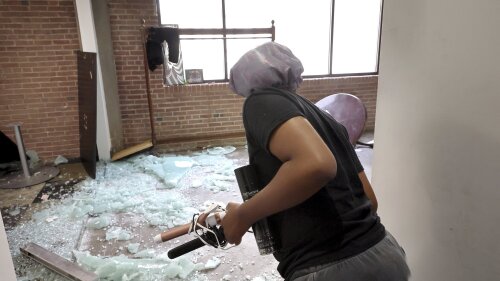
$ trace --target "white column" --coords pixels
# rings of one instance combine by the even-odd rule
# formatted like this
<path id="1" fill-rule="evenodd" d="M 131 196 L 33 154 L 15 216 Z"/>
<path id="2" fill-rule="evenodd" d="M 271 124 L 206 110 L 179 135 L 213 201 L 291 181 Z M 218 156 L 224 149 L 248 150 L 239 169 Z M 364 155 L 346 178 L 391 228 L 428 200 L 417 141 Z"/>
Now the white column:
<path id="1" fill-rule="evenodd" d="M 379 199 L 379 210 L 382 221 L 405 248 L 413 274 L 412 281 L 500 280 L 500 125 L 500 54 L 500 16 L 500 1 L 482 0 L 419 0 L 384 1 L 384 12 L 376 122 L 372 182 Z"/>
<path id="2" fill-rule="evenodd" d="M 0 261 L 1 275 L 1 279 L 7 281 L 15 281 L 16 277 L 12 260 L 8 244 L 8 242 L 4 226 L 2 216 L 0 216 Z"/>

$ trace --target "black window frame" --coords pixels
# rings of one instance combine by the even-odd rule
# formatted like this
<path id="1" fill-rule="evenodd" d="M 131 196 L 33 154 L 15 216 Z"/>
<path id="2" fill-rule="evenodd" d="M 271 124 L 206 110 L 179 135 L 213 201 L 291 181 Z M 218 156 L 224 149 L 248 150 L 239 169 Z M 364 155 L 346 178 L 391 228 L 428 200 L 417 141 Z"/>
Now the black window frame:
<path id="1" fill-rule="evenodd" d="M 344 73 L 332 74 L 332 68 L 333 43 L 334 37 L 334 26 L 335 4 L 335 0 L 331 0 L 330 27 L 329 51 L 328 58 L 329 62 L 328 67 L 328 74 L 310 75 L 303 75 L 302 78 L 320 78 L 339 77 L 362 76 L 369 76 L 378 75 L 379 73 L 380 52 L 382 33 L 383 16 L 384 8 L 384 0 L 381 0 L 378 41 L 377 60 L 376 71 L 372 72 L 348 73 Z M 204 80 L 204 83 L 223 82 L 229 82 L 228 72 L 227 51 L 227 40 L 238 40 L 234 38 L 229 38 L 226 36 L 228 28 L 226 27 L 226 23 L 225 0 L 221 0 L 222 14 L 222 31 L 219 35 L 223 36 L 219 40 L 223 40 L 224 58 L 224 79 Z M 160 7 L 160 0 L 156 0 L 157 10 L 158 25 L 162 26 Z M 274 29 L 274 20 L 271 19 L 272 28 Z M 204 40 L 202 39 L 195 39 L 191 38 L 188 40 Z M 272 39 L 274 42 L 274 33 Z"/>

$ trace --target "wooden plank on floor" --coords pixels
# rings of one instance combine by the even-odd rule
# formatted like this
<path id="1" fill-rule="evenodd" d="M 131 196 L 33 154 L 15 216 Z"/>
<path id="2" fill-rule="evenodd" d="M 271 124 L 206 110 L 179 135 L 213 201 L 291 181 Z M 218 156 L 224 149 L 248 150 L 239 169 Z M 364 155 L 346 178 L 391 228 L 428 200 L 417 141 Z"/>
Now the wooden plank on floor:
<path id="1" fill-rule="evenodd" d="M 86 270 L 74 263 L 60 256 L 53 253 L 38 245 L 33 243 L 28 243 L 24 248 L 20 248 L 22 254 L 27 256 L 31 258 L 44 265 L 50 269 L 64 276 L 73 280 L 86 281 L 94 281 L 98 280 L 98 276 L 94 273 Z"/>
<path id="2" fill-rule="evenodd" d="M 133 146 L 118 152 L 113 155 L 111 159 L 113 161 L 120 159 L 124 157 L 129 156 L 136 153 L 152 147 L 153 145 L 152 140 L 149 140 L 144 142 Z"/>

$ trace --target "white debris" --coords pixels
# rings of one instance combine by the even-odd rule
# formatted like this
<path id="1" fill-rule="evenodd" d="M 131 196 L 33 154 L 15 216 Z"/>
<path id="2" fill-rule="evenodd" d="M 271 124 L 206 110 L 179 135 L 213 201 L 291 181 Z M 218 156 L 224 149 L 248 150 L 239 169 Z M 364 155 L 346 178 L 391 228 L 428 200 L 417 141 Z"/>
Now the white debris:
<path id="1" fill-rule="evenodd" d="M 114 227 L 106 231 L 106 240 L 114 240 L 112 239 L 121 240 L 130 240 L 132 236 L 129 232 L 125 230 L 120 227 Z"/>
<path id="2" fill-rule="evenodd" d="M 181 258 L 177 260 L 176 261 L 181 268 L 181 270 L 178 275 L 179 277 L 184 279 L 185 278 L 198 267 L 197 265 L 185 258 Z"/>
<path id="3" fill-rule="evenodd" d="M 213 269 L 217 267 L 221 264 L 221 260 L 218 258 L 216 257 L 214 257 L 210 259 L 205 263 L 204 269 Z"/>
<path id="4" fill-rule="evenodd" d="M 190 158 L 185 158 L 187 159 L 180 160 L 176 160 L 174 161 L 174 165 L 179 168 L 191 168 L 193 165 L 194 164 Z"/>
<path id="5" fill-rule="evenodd" d="M 41 199 L 43 201 L 47 201 L 49 199 L 49 195 L 47 194 L 42 194 Z"/>
<path id="6" fill-rule="evenodd" d="M 140 244 L 138 243 L 132 243 L 127 246 L 127 249 L 130 253 L 135 254 L 138 252 Z"/>
<path id="7" fill-rule="evenodd" d="M 224 147 L 212 147 L 207 149 L 207 152 L 211 155 L 222 155 L 231 153 L 235 151 L 236 149 L 235 147 L 231 146 L 226 146 Z"/>
<path id="8" fill-rule="evenodd" d="M 154 258 L 155 256 L 156 255 L 154 250 L 152 249 L 146 249 L 141 251 L 134 254 L 135 259 L 136 258 Z"/>
<path id="9" fill-rule="evenodd" d="M 58 155 L 54 161 L 54 164 L 57 165 L 65 163 L 68 163 L 68 159 L 67 159 L 64 157 L 60 155 Z"/>
<path id="10" fill-rule="evenodd" d="M 223 208 L 226 208 L 225 203 L 219 201 L 211 200 L 206 200 L 208 201 L 204 201 L 200 207 L 200 212 L 208 212 L 206 211 L 213 208 L 213 206 L 219 206 Z"/>
<path id="11" fill-rule="evenodd" d="M 55 221 L 58 217 L 59 216 L 54 216 L 46 218 L 46 220 L 45 221 L 50 223 L 51 222 Z"/>
<path id="12" fill-rule="evenodd" d="M 29 167 L 32 169 L 36 168 L 39 163 L 39 159 L 40 160 L 36 151 L 32 150 L 28 150 L 27 149 L 26 154 L 29 158 Z"/>
<path id="13" fill-rule="evenodd" d="M 196 188 L 197 188 L 203 185 L 203 181 L 199 179 L 196 179 L 191 182 L 191 187 Z"/>
<path id="14" fill-rule="evenodd" d="M 135 273 L 129 276 L 126 274 L 123 275 L 121 281 L 127 281 L 138 280 L 136 279 L 139 275 L 140 277 L 140 273 Z"/>
<path id="15" fill-rule="evenodd" d="M 165 270 L 165 276 L 169 278 L 173 278 L 179 274 L 183 268 L 178 265 L 174 263 L 172 263 L 168 265 Z"/>
<path id="16" fill-rule="evenodd" d="M 108 226 L 112 223 L 112 220 L 110 216 L 106 215 L 103 215 L 98 217 L 92 218 L 90 218 L 87 223 L 87 227 L 93 229 L 100 229 L 104 228 Z"/>
<path id="17" fill-rule="evenodd" d="M 9 214 L 11 216 L 16 216 L 20 214 L 20 210 L 19 206 L 16 206 L 13 210 L 9 211 L 8 215 Z"/>

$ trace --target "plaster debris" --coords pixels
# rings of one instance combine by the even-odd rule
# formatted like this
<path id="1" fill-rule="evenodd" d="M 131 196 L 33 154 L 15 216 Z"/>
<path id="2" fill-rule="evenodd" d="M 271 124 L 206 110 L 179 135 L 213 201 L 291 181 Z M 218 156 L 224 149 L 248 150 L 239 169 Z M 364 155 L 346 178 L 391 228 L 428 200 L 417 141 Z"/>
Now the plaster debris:
<path id="1" fill-rule="evenodd" d="M 132 237 L 131 233 L 126 230 L 125 230 L 120 227 L 115 227 L 108 229 L 106 232 L 106 240 L 111 240 L 115 239 L 120 241 L 121 240 L 130 240 Z"/>
<path id="2" fill-rule="evenodd" d="M 235 151 L 236 149 L 235 147 L 231 146 L 226 146 L 224 147 L 213 147 L 207 148 L 207 152 L 212 155 L 222 155 L 231 153 Z"/>
<path id="3" fill-rule="evenodd" d="M 220 259 L 216 257 L 212 257 L 212 258 L 208 260 L 205 264 L 204 269 L 213 269 L 217 267 L 221 264 L 221 260 Z"/>
<path id="4" fill-rule="evenodd" d="M 140 244 L 138 243 L 132 243 L 127 246 L 127 249 L 130 253 L 135 254 L 139 251 L 139 248 Z"/>
<path id="5" fill-rule="evenodd" d="M 65 163 L 68 163 L 68 159 L 67 159 L 64 157 L 60 155 L 58 155 L 54 161 L 54 164 L 57 165 Z"/>
<path id="6" fill-rule="evenodd" d="M 156 255 L 155 251 L 152 249 L 146 249 L 139 252 L 134 255 L 135 258 L 154 258 Z"/>
<path id="7" fill-rule="evenodd" d="M 112 220 L 110 216 L 108 215 L 102 215 L 102 216 L 91 218 L 87 221 L 87 227 L 91 229 L 102 229 L 108 226 L 112 223 Z"/>
<path id="8" fill-rule="evenodd" d="M 12 210 L 7 213 L 11 216 L 15 216 L 19 215 L 21 211 L 19 207 L 20 206 L 17 206 Z"/>
<path id="9" fill-rule="evenodd" d="M 39 158 L 37 152 L 33 150 L 28 150 L 25 152 L 28 157 L 29 157 L 29 168 L 32 169 L 36 168 L 38 166 L 39 162 Z"/>
<path id="10" fill-rule="evenodd" d="M 190 186 L 194 188 L 197 188 L 203 185 L 203 181 L 198 179 L 196 179 L 192 181 Z"/>
<path id="11" fill-rule="evenodd" d="M 44 220 L 49 223 L 54 221 L 59 218 L 57 217 L 59 216 L 51 216 L 53 217 L 49 217 Z"/>

